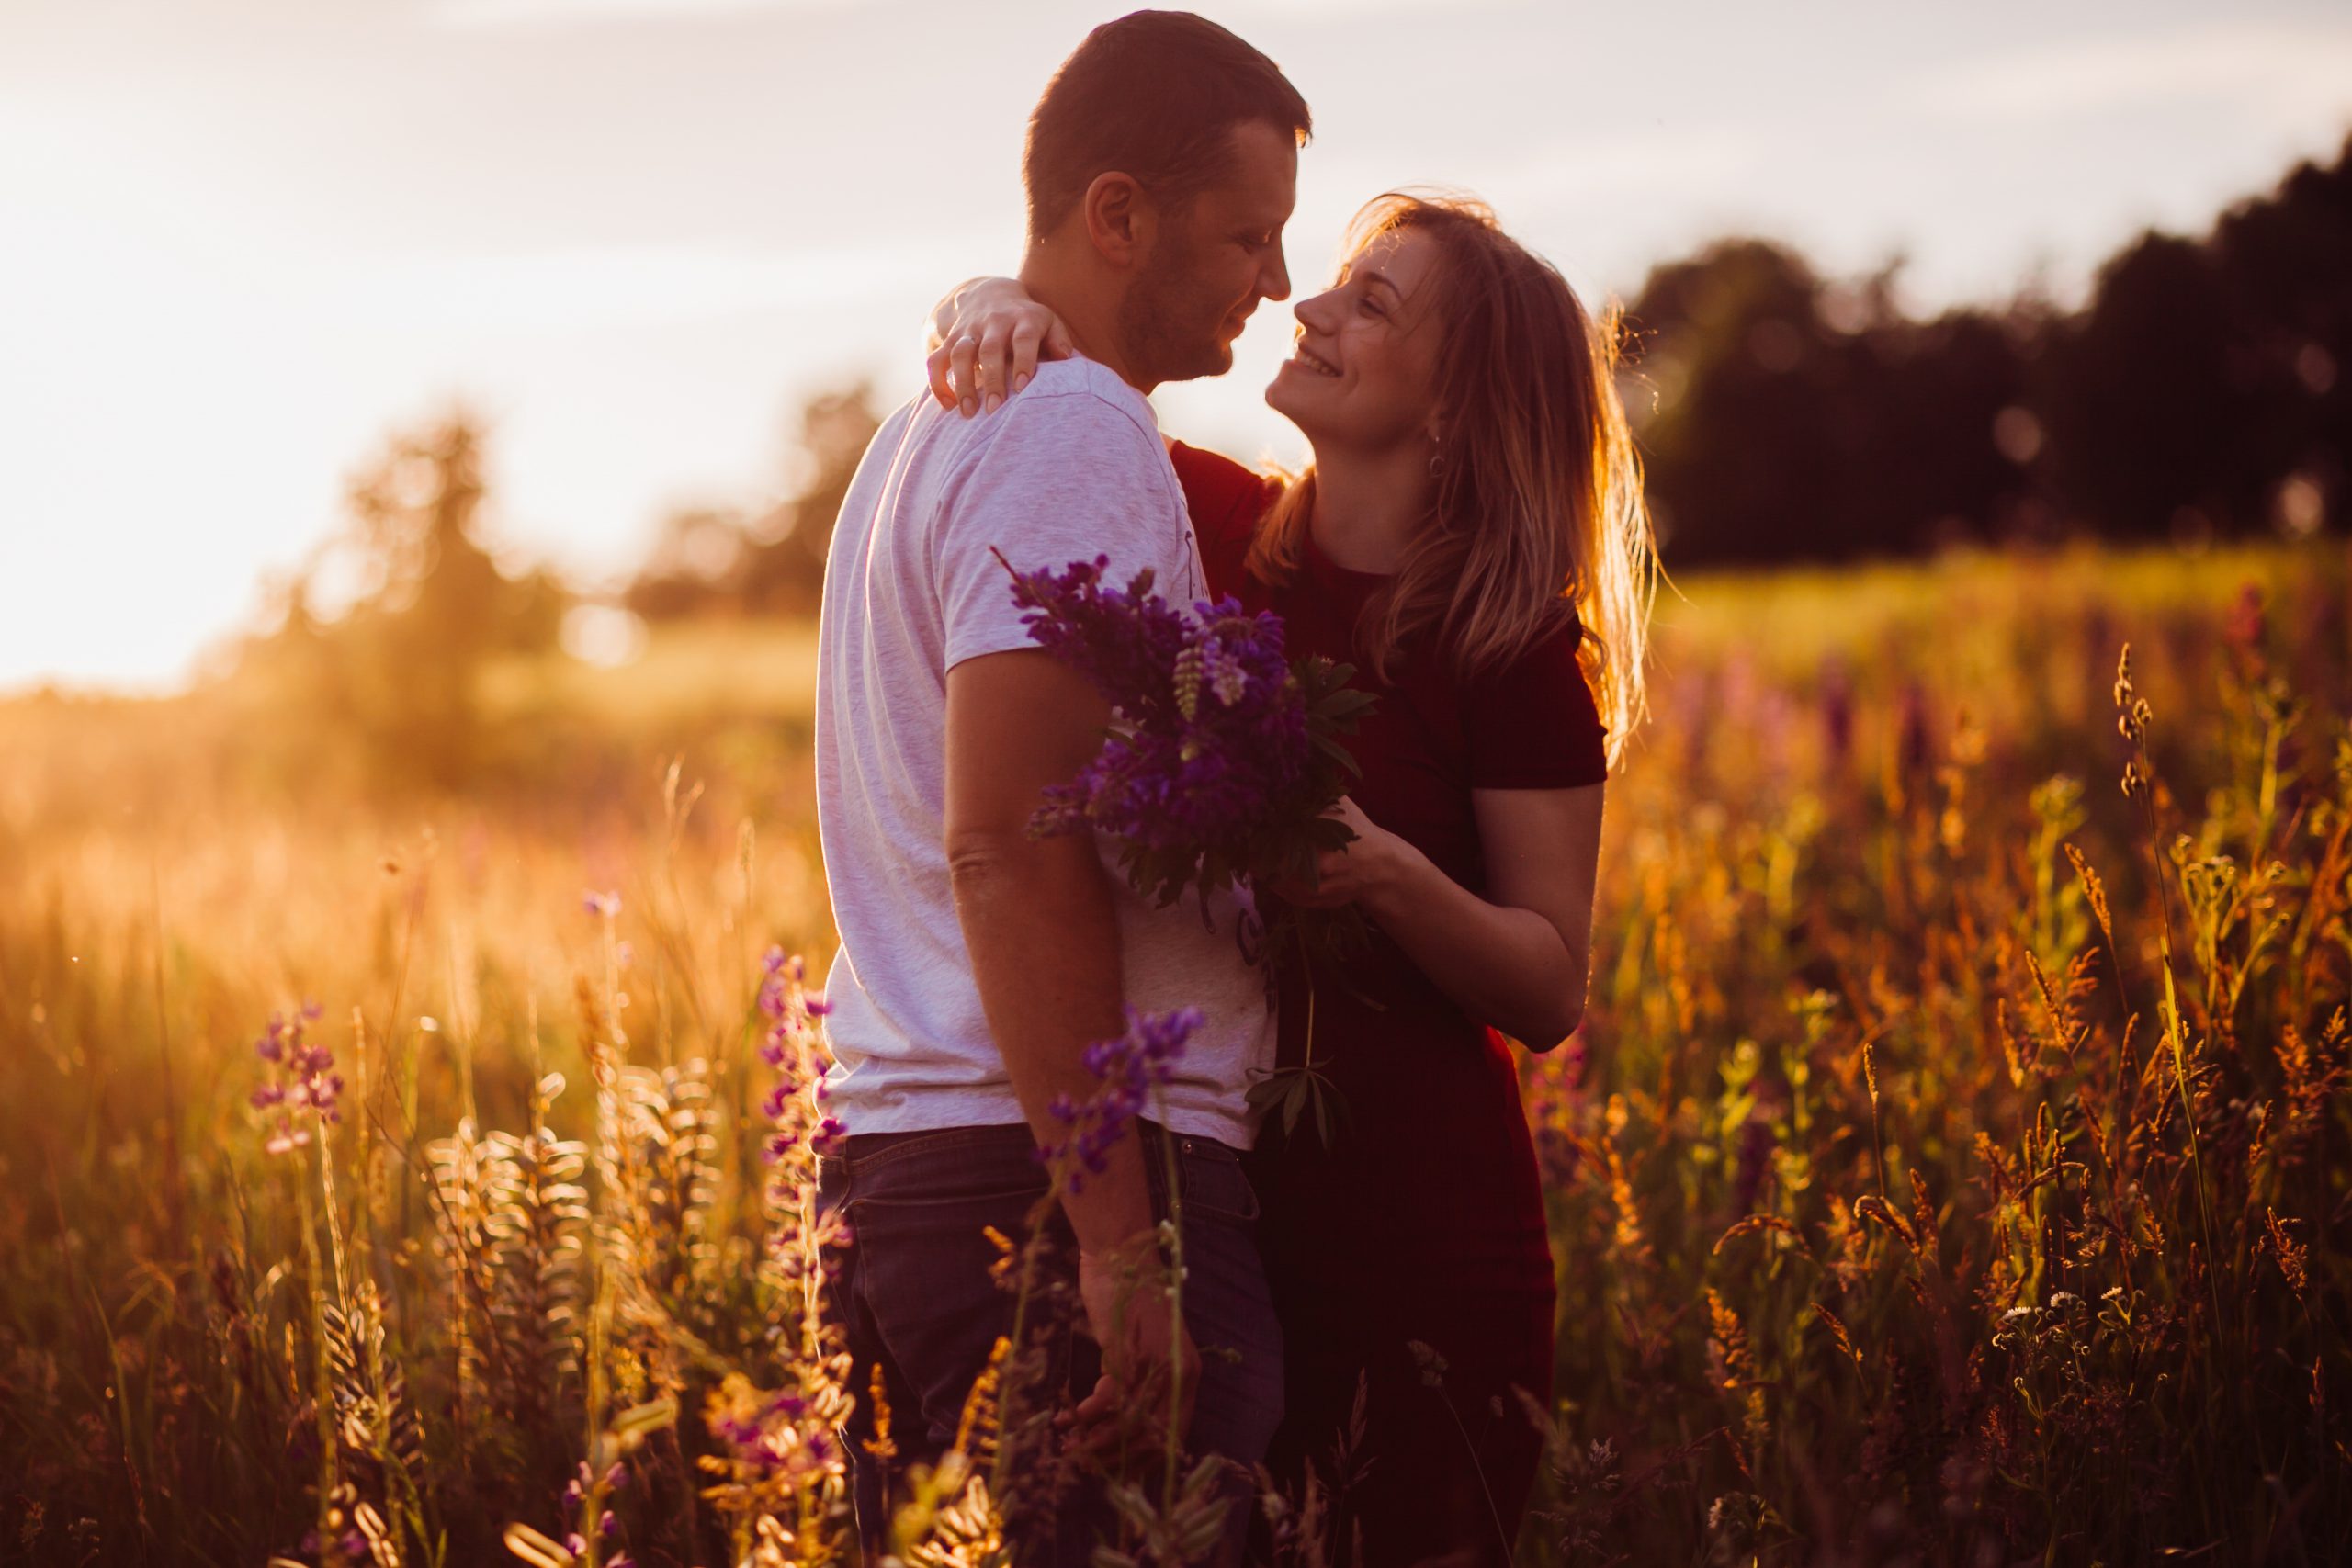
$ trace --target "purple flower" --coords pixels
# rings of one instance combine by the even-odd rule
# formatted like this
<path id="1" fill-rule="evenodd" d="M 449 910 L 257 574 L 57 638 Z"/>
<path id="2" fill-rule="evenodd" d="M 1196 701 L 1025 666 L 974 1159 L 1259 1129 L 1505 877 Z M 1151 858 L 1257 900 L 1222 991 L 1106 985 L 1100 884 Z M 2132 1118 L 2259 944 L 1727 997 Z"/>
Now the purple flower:
<path id="1" fill-rule="evenodd" d="M 272 1013 L 264 1035 L 255 1043 L 256 1055 L 270 1067 L 265 1080 L 247 1096 L 254 1110 L 276 1113 L 266 1121 L 266 1153 L 282 1153 L 309 1145 L 315 1122 L 334 1123 L 340 1121 L 339 1100 L 345 1083 L 335 1071 L 332 1049 L 308 1041 L 307 1027 L 322 1017 L 323 1010 L 315 1002 L 306 1002 L 290 1021 L 281 1013 Z"/>
<path id="2" fill-rule="evenodd" d="M 617 917 L 621 908 L 621 900 L 617 890 L 598 891 L 591 889 L 582 896 L 582 905 L 585 912 L 608 919 Z"/>
<path id="3" fill-rule="evenodd" d="M 1109 558 L 1099 556 L 1093 563 L 1073 562 L 1061 574 L 1045 570 L 1014 575 L 1014 600 L 1025 611 L 1032 638 L 1083 673 L 1123 715 L 1133 718 L 1148 708 L 1171 706 L 1174 701 L 1173 673 L 1176 657 L 1185 645 L 1189 629 L 1180 615 L 1151 592 L 1151 573 L 1137 574 L 1125 592 L 1102 586 Z"/>
<path id="4" fill-rule="evenodd" d="M 1288 875 L 1312 866 L 1315 852 L 1339 844 L 1322 815 L 1342 794 L 1351 762 L 1334 737 L 1351 730 L 1369 698 L 1344 686 L 1347 671 L 1317 659 L 1289 662 L 1280 616 L 1249 613 L 1231 597 L 1178 611 L 1152 593 L 1148 571 L 1119 591 L 1103 585 L 1107 559 L 1013 575 L 1012 593 L 1035 642 L 1085 676 L 1112 704 L 1119 723 L 1098 754 L 1069 783 L 1050 788 L 1030 828 L 1038 835 L 1092 829 L 1118 842 L 1130 882 L 1165 905 L 1192 886 L 1209 893 L 1245 878 Z"/>
<path id="5" fill-rule="evenodd" d="M 1129 1007 L 1125 1034 L 1087 1046 L 1081 1060 L 1102 1087 L 1082 1105 L 1057 1095 L 1049 1113 L 1070 1130 L 1068 1138 L 1041 1147 L 1035 1152 L 1038 1161 L 1057 1170 L 1069 1191 L 1080 1190 L 1086 1173 L 1100 1175 L 1107 1168 L 1107 1157 L 1133 1121 L 1147 1109 L 1152 1090 L 1171 1082 L 1187 1041 L 1204 1021 L 1199 1008 L 1185 1008 L 1148 1015 Z"/>
<path id="6" fill-rule="evenodd" d="M 771 1124 L 760 1154 L 768 1168 L 767 1194 L 781 1221 L 766 1238 L 769 1250 L 789 1269 L 815 1270 L 831 1225 L 806 1228 L 795 1219 L 806 1189 L 817 1180 L 818 1160 L 843 1147 L 847 1130 L 824 1110 L 828 1091 L 823 1074 L 831 1055 L 824 1035 L 822 999 L 805 989 L 805 965 L 774 946 L 763 957 L 755 1009 L 767 1026 L 756 1050 L 775 1075 L 761 1100 L 760 1112 Z"/>

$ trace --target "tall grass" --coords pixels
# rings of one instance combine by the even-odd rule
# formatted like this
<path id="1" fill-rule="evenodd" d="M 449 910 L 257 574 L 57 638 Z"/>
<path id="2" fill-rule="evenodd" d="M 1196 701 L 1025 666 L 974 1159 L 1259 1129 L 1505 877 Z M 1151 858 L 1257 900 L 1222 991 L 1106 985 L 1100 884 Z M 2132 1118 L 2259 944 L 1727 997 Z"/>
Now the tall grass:
<path id="1" fill-rule="evenodd" d="M 2352 1216 L 2352 754 L 2344 560 L 2326 548 L 2196 558 L 2087 556 L 1700 584 L 1661 610 L 1658 720 L 1611 788 L 1592 1002 L 1578 1039 L 1525 1072 L 1548 1179 L 1563 1306 L 1551 1471 L 1520 1551 L 1527 1562 L 2320 1562 L 2352 1529 L 2346 1257 Z M 344 778 L 274 801 L 251 760 L 303 716 L 214 697 L 171 705 L 15 704 L 0 720 L 0 1559 L 33 1562 L 848 1562 L 837 1418 L 859 1390 L 809 1307 L 828 1255 L 806 1154 L 822 1026 L 771 944 L 820 958 L 831 942 L 793 716 L 734 712 L 707 642 L 662 670 L 661 700 L 603 695 L 579 671 L 500 672 L 505 712 L 555 714 L 562 741 L 537 796 L 387 803 Z M 908 1561 L 980 1562 L 1003 1548 L 1002 1387 L 983 1387 L 951 1461 L 920 1484 L 899 1536 Z M 273 1154 L 282 1110 L 248 1100 L 289 1071 L 254 1051 L 273 1011 L 334 1055 L 340 1120 Z M 1172 1561 L 1179 1510 L 1157 1463 L 1132 1503 L 1131 1553 Z M 1297 1562 L 1343 1560 L 1295 1499 L 1276 1531 Z M 668 777 L 647 760 L 655 738 L 688 752 Z M 715 671 L 708 687 L 671 695 L 689 663 Z"/>

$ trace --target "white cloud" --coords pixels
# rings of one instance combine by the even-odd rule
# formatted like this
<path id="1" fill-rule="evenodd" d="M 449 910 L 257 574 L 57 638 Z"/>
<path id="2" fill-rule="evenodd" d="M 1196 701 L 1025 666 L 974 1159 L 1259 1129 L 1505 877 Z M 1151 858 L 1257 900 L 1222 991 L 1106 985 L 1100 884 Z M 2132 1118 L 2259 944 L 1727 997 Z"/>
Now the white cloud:
<path id="1" fill-rule="evenodd" d="M 853 5 L 857 0 L 435 0 L 427 14 L 437 24 L 456 29 L 483 29 L 516 27 L 555 27 L 620 20 L 663 19 Z"/>
<path id="2" fill-rule="evenodd" d="M 1427 0 L 1247 0 L 1246 4 L 1230 7 L 1238 11 L 1256 10 L 1279 14 L 1304 14 L 1311 17 L 1374 15 L 1427 11 Z M 1453 0 L 1457 10 L 1510 11 L 1526 9 L 1531 0 Z"/>
<path id="3" fill-rule="evenodd" d="M 2200 100 L 2228 104 L 2275 129 L 2292 131 L 2352 117 L 2352 24 L 2307 25 L 2238 20 L 2141 39 L 2086 39 L 1960 63 L 1930 73 L 1904 87 L 1905 96 L 1932 111 L 1969 119 L 2044 119 Z"/>
<path id="4" fill-rule="evenodd" d="M 1520 203 L 1533 205 L 1633 192 L 1654 196 L 1662 189 L 1708 191 L 1723 187 L 1761 160 L 1765 151 L 1758 137 L 1731 128 L 1703 127 L 1575 138 L 1567 148 L 1550 150 L 1488 173 L 1482 192 L 1499 206 Z"/>
<path id="5" fill-rule="evenodd" d="M 332 286 L 331 292 L 345 304 L 365 304 L 373 323 L 397 331 L 411 326 L 501 333 L 677 323 L 760 310 L 854 304 L 939 273 L 938 261 L 915 250 L 882 246 L 769 252 L 647 245 L 584 248 L 507 255 L 436 257 L 384 263 Z"/>

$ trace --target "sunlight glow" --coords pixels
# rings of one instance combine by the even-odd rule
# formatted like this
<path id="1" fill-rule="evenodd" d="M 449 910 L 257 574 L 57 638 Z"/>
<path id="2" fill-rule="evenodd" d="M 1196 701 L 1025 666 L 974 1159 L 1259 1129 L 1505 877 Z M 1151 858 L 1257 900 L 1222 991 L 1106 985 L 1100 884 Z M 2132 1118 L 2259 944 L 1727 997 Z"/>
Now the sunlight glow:
<path id="1" fill-rule="evenodd" d="M 431 0 L 348 8 L 245 0 L 89 9 L 34 0 L 0 13 L 0 689 L 37 680 L 166 682 L 254 614 L 261 578 L 296 566 L 338 526 L 344 479 L 392 429 L 462 400 L 489 418 L 495 542 L 593 584 L 633 569 L 674 506 L 767 504 L 788 481 L 787 444 L 801 399 L 870 376 L 885 406 L 914 390 L 921 317 L 948 284 L 1018 261 L 1022 120 L 1085 15 L 1007 7 L 977 35 L 944 6 L 819 0 Z M 2062 23 L 2019 0 L 1946 15 L 1851 6 L 1810 24 L 1690 0 L 1664 18 L 1433 0 L 1248 0 L 1210 9 L 1291 68 L 1317 110 L 1288 250 L 1303 283 L 1317 279 L 1349 211 L 1383 187 L 1430 181 L 1475 189 L 1589 294 L 1633 291 L 1650 264 L 1726 231 L 1770 232 L 1849 275 L 1907 252 L 1906 304 L 1998 296 L 2031 270 L 2062 299 L 2138 223 L 2197 223 L 2304 153 L 2325 153 L 2352 119 L 2352 22 L 2275 6 L 2174 21 L 2103 1 Z M 1286 310 L 1262 308 L 1223 381 L 1164 389 L 1157 401 L 1177 433 L 1295 457 L 1296 435 L 1259 401 L 1290 333 Z M 1562 97 L 1562 60 L 1644 60 L 1643 69 L 1580 73 Z"/>

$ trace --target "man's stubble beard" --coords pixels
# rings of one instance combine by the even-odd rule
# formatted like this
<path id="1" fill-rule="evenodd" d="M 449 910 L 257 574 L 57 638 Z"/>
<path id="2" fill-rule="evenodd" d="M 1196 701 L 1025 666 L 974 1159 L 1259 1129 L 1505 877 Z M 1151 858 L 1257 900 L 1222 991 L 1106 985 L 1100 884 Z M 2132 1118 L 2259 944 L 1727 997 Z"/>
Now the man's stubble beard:
<path id="1" fill-rule="evenodd" d="M 1187 243 L 1172 240 L 1159 245 L 1120 303 L 1118 324 L 1126 363 L 1154 384 L 1217 376 L 1231 368 L 1233 352 L 1219 332 L 1230 310 L 1226 302 L 1207 300 L 1193 277 L 1194 249 Z"/>

